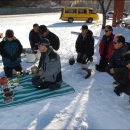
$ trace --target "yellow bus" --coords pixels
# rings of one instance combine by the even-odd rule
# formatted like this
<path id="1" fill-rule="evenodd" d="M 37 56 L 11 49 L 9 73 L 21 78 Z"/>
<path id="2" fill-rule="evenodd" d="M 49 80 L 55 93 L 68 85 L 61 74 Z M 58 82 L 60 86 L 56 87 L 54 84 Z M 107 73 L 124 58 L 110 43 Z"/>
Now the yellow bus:
<path id="1" fill-rule="evenodd" d="M 67 21 L 71 23 L 74 21 L 85 21 L 91 23 L 93 22 L 94 19 L 94 21 L 99 20 L 99 16 L 98 15 L 92 8 L 84 7 L 63 7 L 61 12 L 61 16 L 60 19 L 64 21 Z"/>

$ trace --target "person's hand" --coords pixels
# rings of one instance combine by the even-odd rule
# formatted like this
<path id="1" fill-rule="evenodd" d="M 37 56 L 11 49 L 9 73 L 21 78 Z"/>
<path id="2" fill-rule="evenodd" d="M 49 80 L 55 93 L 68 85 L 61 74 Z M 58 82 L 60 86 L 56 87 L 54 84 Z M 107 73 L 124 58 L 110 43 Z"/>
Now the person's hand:
<path id="1" fill-rule="evenodd" d="M 110 71 L 111 74 L 114 74 L 115 73 L 114 68 L 111 68 Z"/>
<path id="2" fill-rule="evenodd" d="M 130 68 L 130 64 L 129 62 L 126 66 L 129 70 Z"/>

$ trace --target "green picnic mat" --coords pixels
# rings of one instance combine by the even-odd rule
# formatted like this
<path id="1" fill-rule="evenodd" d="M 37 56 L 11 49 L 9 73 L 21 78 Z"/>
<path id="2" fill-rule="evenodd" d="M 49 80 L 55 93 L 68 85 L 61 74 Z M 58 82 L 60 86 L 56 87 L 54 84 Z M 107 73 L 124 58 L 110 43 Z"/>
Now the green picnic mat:
<path id="1" fill-rule="evenodd" d="M 40 100 L 42 100 L 53 97 L 60 96 L 71 93 L 73 93 L 75 90 L 70 86 L 64 82 L 61 83 L 61 87 L 58 89 L 52 91 L 48 89 L 43 89 L 39 90 L 32 85 L 31 83 L 32 75 L 24 75 L 26 76 L 22 76 L 18 78 L 20 82 L 20 86 L 13 89 L 12 88 L 13 94 L 13 101 L 9 103 L 5 103 L 4 100 L 3 94 L 1 90 L 0 97 L 0 108 L 5 107 L 12 106 L 16 105 L 21 104 L 32 102 Z"/>

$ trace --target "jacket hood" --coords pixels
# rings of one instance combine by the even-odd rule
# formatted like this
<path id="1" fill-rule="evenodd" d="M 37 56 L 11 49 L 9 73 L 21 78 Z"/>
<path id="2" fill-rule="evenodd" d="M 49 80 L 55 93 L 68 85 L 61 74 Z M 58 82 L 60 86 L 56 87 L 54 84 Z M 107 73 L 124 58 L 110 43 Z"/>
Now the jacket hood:
<path id="1" fill-rule="evenodd" d="M 88 30 L 87 35 L 89 36 L 93 36 L 93 32 L 90 30 Z"/>
<path id="2" fill-rule="evenodd" d="M 1 42 L 5 42 L 8 41 L 6 37 L 4 37 Z M 13 40 L 13 41 L 17 39 L 16 38 L 14 35 Z"/>

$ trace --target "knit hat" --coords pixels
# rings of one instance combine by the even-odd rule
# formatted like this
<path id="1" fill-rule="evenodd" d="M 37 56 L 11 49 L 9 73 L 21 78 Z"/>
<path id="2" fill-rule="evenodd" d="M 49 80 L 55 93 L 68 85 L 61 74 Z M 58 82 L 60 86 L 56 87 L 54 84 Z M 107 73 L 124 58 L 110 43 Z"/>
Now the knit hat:
<path id="1" fill-rule="evenodd" d="M 50 43 L 48 39 L 46 38 L 41 38 L 39 44 L 39 45 L 42 44 L 48 46 L 50 46 Z"/>
<path id="2" fill-rule="evenodd" d="M 13 30 L 9 29 L 7 31 L 6 29 L 5 37 L 11 38 L 15 35 L 14 34 Z"/>

